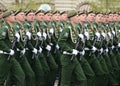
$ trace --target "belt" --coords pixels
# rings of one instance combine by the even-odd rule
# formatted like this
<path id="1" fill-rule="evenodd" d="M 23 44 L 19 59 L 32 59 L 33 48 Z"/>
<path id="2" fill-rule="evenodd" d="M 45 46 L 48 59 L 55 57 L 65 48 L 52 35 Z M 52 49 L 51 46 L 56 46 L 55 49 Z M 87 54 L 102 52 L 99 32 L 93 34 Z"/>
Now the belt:
<path id="1" fill-rule="evenodd" d="M 86 47 L 84 49 L 85 51 L 89 51 L 90 49 Z"/>
<path id="2" fill-rule="evenodd" d="M 17 47 L 17 51 L 20 51 L 19 47 L 18 49 Z"/>
<path id="3" fill-rule="evenodd" d="M 6 52 L 5 52 L 1 50 L 0 49 L 0 54 L 10 54 Z"/>
<path id="4" fill-rule="evenodd" d="M 17 50 L 17 51 L 21 51 L 18 47 Z M 30 50 L 27 48 L 25 48 L 25 50 Z"/>
<path id="5" fill-rule="evenodd" d="M 63 54 L 66 55 L 73 55 L 73 54 L 66 51 L 63 51 Z"/>

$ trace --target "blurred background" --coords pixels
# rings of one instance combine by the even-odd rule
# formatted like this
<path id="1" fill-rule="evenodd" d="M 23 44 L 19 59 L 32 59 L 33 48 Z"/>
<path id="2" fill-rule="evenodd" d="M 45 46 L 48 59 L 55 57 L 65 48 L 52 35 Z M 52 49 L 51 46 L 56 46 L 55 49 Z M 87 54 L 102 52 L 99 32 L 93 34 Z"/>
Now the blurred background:
<path id="1" fill-rule="evenodd" d="M 83 10 L 88 11 L 92 10 L 95 11 L 106 11 L 104 12 L 111 11 L 120 11 L 120 0 L 0 0 L 0 8 L 9 9 L 11 9 L 16 10 L 21 8 L 25 10 L 33 9 L 37 10 L 41 8 L 39 7 L 44 4 L 45 6 L 46 4 L 53 10 L 58 10 L 62 11 L 69 10 L 78 10 L 85 11 Z M 43 6 L 43 8 L 47 9 L 48 7 Z"/>

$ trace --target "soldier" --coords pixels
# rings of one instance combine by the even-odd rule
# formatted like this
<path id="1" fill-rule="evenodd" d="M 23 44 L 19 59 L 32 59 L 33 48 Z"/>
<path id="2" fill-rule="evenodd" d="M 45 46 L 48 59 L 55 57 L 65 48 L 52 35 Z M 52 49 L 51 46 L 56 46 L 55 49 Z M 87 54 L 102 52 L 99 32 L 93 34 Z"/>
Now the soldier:
<path id="1" fill-rule="evenodd" d="M 27 49 L 28 47 L 27 53 L 26 51 L 26 56 L 35 74 L 35 80 L 36 78 L 35 82 L 36 80 L 36 86 L 44 86 L 45 82 L 44 84 L 44 72 L 42 68 L 42 66 L 38 58 L 38 54 L 37 56 L 38 52 L 37 48 L 36 50 L 37 47 L 36 46 L 38 45 L 38 41 L 37 43 L 38 39 L 35 37 L 37 37 L 36 34 L 33 23 L 35 20 L 35 11 L 33 10 L 28 10 L 30 11 L 26 12 L 26 21 L 24 23 L 25 32 L 27 39 L 26 38 L 27 42 L 25 46 Z"/>
<path id="2" fill-rule="evenodd" d="M 109 41 L 108 45 L 109 49 L 108 47 L 109 51 L 109 56 L 112 66 L 114 73 L 113 78 L 114 76 L 114 81 L 115 79 L 116 83 L 112 83 L 112 85 L 119 85 L 118 76 L 119 75 L 116 76 L 117 73 L 118 75 L 120 69 L 119 68 L 118 61 L 117 63 L 116 56 L 116 51 L 114 50 L 115 48 L 114 43 L 116 45 L 117 40 L 116 35 L 114 24 L 114 18 L 113 20 L 114 16 L 113 18 L 114 14 L 110 12 L 109 15 L 109 19 L 108 17 L 109 21 L 108 28 L 107 27 L 108 33 L 108 37 Z M 113 57 L 114 57 L 114 58 L 113 59 Z"/>
<path id="3" fill-rule="evenodd" d="M 39 54 L 38 55 L 39 60 L 42 66 L 42 67 L 45 74 L 44 74 L 44 82 L 46 83 L 45 86 L 49 85 L 47 84 L 47 80 L 48 80 L 48 75 L 50 71 L 50 69 L 47 62 L 44 54 L 43 54 L 43 41 L 45 40 L 46 37 L 46 34 L 44 35 L 43 30 L 44 29 L 42 24 L 43 24 L 43 21 L 44 21 L 44 11 L 43 10 L 40 10 L 35 13 L 36 16 L 35 17 L 36 18 L 36 21 L 34 22 L 34 29 L 36 29 L 38 31 L 36 33 L 38 37 L 39 40 L 38 40 L 39 41 L 37 48 L 38 49 L 38 52 Z M 45 37 L 44 37 L 45 36 Z"/>
<path id="4" fill-rule="evenodd" d="M 7 70 L 3 71 L 7 74 L 5 76 L 7 75 L 8 76 L 6 84 L 6 86 L 12 85 L 23 86 L 25 85 L 25 75 L 20 65 L 17 61 L 13 55 L 14 55 L 14 50 L 12 49 L 14 49 L 16 45 L 15 46 L 17 38 L 12 35 L 14 34 L 10 31 L 13 31 L 12 26 L 15 21 L 15 19 L 14 15 L 12 11 L 8 11 L 4 13 L 2 17 L 3 17 L 5 21 L 4 22 L 2 26 L 1 32 L 4 33 L 1 37 L 4 37 L 1 39 L 5 41 L 2 42 L 6 42 L 2 45 L 1 44 L 1 48 L 4 48 L 2 49 L 5 53 L 6 52 L 10 54 L 5 56 L 6 58 L 3 60 L 2 59 L 0 60 L 4 62 L 5 63 L 10 63 L 8 64 L 10 65 L 7 67 L 5 68 L 9 69 L 10 67 L 10 70 Z M 1 65 L 1 68 L 4 68 L 5 64 L 3 64 L 4 66 L 2 67 Z M 5 72 L 9 72 L 9 76 L 7 73 Z M 11 47 L 11 43 L 13 43 L 12 45 Z M 5 62 L 3 61 L 6 60 L 5 61 Z M 3 79 L 5 79 L 4 77 Z"/>
<path id="5" fill-rule="evenodd" d="M 44 28 L 47 34 L 47 37 L 45 41 L 44 42 L 44 52 L 42 52 L 46 55 L 46 59 L 48 63 L 50 70 L 49 74 L 49 78 L 48 82 L 47 82 L 49 86 L 53 86 L 56 79 L 56 75 L 57 73 L 58 67 L 57 63 L 56 63 L 54 58 L 52 54 L 52 50 L 54 45 L 53 42 L 52 38 L 54 37 L 54 26 L 55 26 L 53 22 L 52 21 L 52 11 L 47 11 L 49 12 L 46 12 L 44 16 L 44 20 L 47 26 Z"/>
<path id="6" fill-rule="evenodd" d="M 76 29 L 77 27 L 80 31 L 79 35 L 81 39 L 80 42 L 78 49 L 81 53 L 78 55 L 78 59 L 82 67 L 87 78 L 88 85 L 91 86 L 95 86 L 95 74 L 93 70 L 88 62 L 85 58 L 84 56 L 85 52 L 84 47 L 85 49 L 85 40 L 86 40 L 84 36 L 84 30 L 83 25 L 86 20 L 87 14 L 83 12 L 79 12 L 78 14 L 78 18 L 79 20 L 77 26 L 76 24 Z"/>
<path id="7" fill-rule="evenodd" d="M 96 56 L 95 55 L 96 49 L 97 51 L 96 45 L 95 47 L 96 41 L 97 39 L 95 38 L 97 38 L 95 34 L 96 29 L 93 28 L 92 23 L 96 20 L 94 20 L 96 15 L 95 14 L 93 11 L 89 11 L 91 12 L 88 12 L 87 19 L 86 17 L 87 20 L 88 21 L 83 24 L 84 30 L 84 34 L 86 38 L 85 44 L 85 48 L 86 52 L 85 57 L 91 66 L 96 76 L 95 83 L 95 85 L 99 86 L 99 85 L 103 84 L 102 81 L 103 83 L 103 79 L 100 78 L 103 78 L 104 72 L 102 69 L 102 68 Z"/>
<path id="8" fill-rule="evenodd" d="M 54 30 L 53 36 L 52 34 L 51 37 L 51 42 L 53 43 L 53 47 L 51 51 L 52 51 L 52 54 L 55 60 L 57 65 L 58 65 L 58 70 L 57 71 L 58 75 L 57 76 L 57 81 L 59 76 L 60 78 L 60 74 L 61 68 L 60 70 L 61 65 L 60 60 L 61 54 L 59 45 L 57 43 L 58 40 L 61 32 L 63 28 L 59 27 L 60 19 L 60 11 L 55 11 L 51 14 L 53 14 L 52 17 L 52 21 L 50 23 L 51 28 L 55 29 Z M 59 80 L 60 82 L 60 79 Z"/>
<path id="9" fill-rule="evenodd" d="M 120 51 L 119 53 L 120 50 L 119 51 L 120 48 L 120 25 L 119 14 L 117 14 L 116 19 L 116 23 L 115 27 L 117 30 L 118 43 L 116 47 L 117 47 L 117 59 L 119 67 L 120 67 L 120 56 L 119 58 L 120 54 Z M 120 81 L 120 77 L 119 75 L 119 79 Z M 120 82 L 119 83 L 120 85 Z"/>
<path id="10" fill-rule="evenodd" d="M 104 77 L 103 85 L 107 86 L 106 85 L 108 84 L 109 76 L 109 71 L 104 58 L 103 57 L 103 49 L 102 44 L 104 40 L 103 35 L 102 37 L 102 32 L 104 31 L 101 31 L 105 29 L 102 29 L 102 25 L 101 25 L 103 21 L 103 14 L 98 12 L 97 14 L 96 12 L 95 22 L 97 25 L 96 30 L 97 28 L 97 32 L 95 32 L 97 36 L 98 33 L 98 39 L 95 45 L 97 48 L 98 49 L 96 53 L 96 56 L 98 60 L 99 61 L 102 68 L 104 72 L 105 73 L 103 77 Z M 96 27 L 94 26 L 93 26 L 94 28 Z"/>
<path id="11" fill-rule="evenodd" d="M 87 84 L 87 80 L 81 66 L 78 61 L 76 57 L 76 55 L 77 55 L 79 51 L 75 49 L 75 43 L 74 43 L 76 39 L 76 36 L 75 39 L 71 36 L 75 35 L 73 36 L 78 35 L 74 32 L 73 28 L 74 30 L 73 25 L 74 27 L 75 17 L 74 17 L 77 13 L 74 11 L 72 11 L 68 13 L 69 22 L 67 22 L 66 26 L 60 35 L 59 40 L 58 38 L 58 43 L 63 52 L 63 56 L 62 54 L 61 58 L 62 69 L 61 74 L 61 82 L 60 86 L 70 86 L 71 82 L 70 84 L 72 76 L 73 75 L 77 76 L 75 77 L 78 81 L 78 86 L 86 86 Z M 72 56 L 72 60 L 71 58 Z"/>
<path id="12" fill-rule="evenodd" d="M 68 17 L 67 17 L 67 11 L 64 11 L 60 13 L 60 15 L 59 15 L 59 21 L 57 22 L 57 25 L 56 28 L 58 28 L 58 30 L 57 31 L 54 31 L 58 33 L 57 41 L 58 41 L 58 39 L 59 39 L 60 35 L 64 28 L 67 21 L 68 21 Z M 58 86 L 60 86 L 60 81 L 61 81 L 61 62 L 60 59 L 61 59 L 62 51 L 60 48 L 59 45 L 56 45 L 56 48 L 54 52 L 56 52 L 57 51 L 59 54 L 57 56 L 59 56 L 57 57 L 58 58 L 58 61 L 57 62 L 58 62 L 58 66 L 60 66 L 58 67 L 58 71 L 59 71 L 59 82 L 58 82 Z M 59 58 L 58 58 L 59 57 Z"/>
<path id="13" fill-rule="evenodd" d="M 23 39 L 24 41 L 23 37 L 24 33 L 23 35 L 22 33 L 24 29 L 22 24 L 25 20 L 25 14 L 21 8 L 20 10 L 16 11 L 14 15 L 15 15 L 16 22 L 14 23 L 13 28 L 15 36 L 18 37 L 18 40 L 16 44 L 16 58 L 20 64 L 25 74 L 26 86 L 35 86 L 35 75 L 27 59 L 25 55 L 26 49 L 24 48 L 24 44 L 22 43 L 24 43 Z"/>
<path id="14" fill-rule="evenodd" d="M 109 84 L 112 84 L 113 85 L 117 83 L 117 82 L 114 76 L 114 73 L 111 61 L 110 60 L 108 46 L 108 44 L 109 40 L 108 42 L 107 28 L 109 21 L 108 20 L 109 16 L 106 14 L 104 14 L 103 24 L 101 25 L 101 29 L 102 28 L 104 32 L 101 33 L 104 40 L 102 44 L 102 45 L 104 52 L 102 55 L 103 55 L 103 59 L 104 58 L 109 71 L 109 76 L 110 80 L 109 78 Z"/>

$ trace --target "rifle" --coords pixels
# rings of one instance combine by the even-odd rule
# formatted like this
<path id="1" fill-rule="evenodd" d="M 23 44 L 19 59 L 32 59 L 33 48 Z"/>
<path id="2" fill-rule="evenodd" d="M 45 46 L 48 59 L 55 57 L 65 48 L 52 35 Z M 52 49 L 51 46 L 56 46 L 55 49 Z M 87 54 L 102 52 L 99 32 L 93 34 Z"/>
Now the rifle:
<path id="1" fill-rule="evenodd" d="M 28 36 L 26 36 L 25 39 L 23 47 L 25 48 L 26 45 L 28 40 Z M 24 56 L 22 55 L 24 54 L 20 54 L 20 57 Z"/>
<path id="2" fill-rule="evenodd" d="M 83 44 L 84 42 L 82 49 L 83 51 L 85 47 L 85 43 L 86 37 L 84 41 Z M 80 55 L 80 60 L 82 56 L 83 55 Z"/>
<path id="3" fill-rule="evenodd" d="M 47 58 L 49 56 L 50 52 L 51 51 L 47 51 Z M 51 37 L 53 36 L 50 36 L 49 45 L 51 42 Z"/>
<path id="4" fill-rule="evenodd" d="M 75 49 L 77 49 L 79 45 L 81 38 L 78 37 L 78 40 L 76 44 Z M 75 54 L 74 56 L 73 54 L 70 60 L 73 61 L 74 57 L 75 59 Z"/>
<path id="5" fill-rule="evenodd" d="M 12 51 L 15 47 L 15 43 L 16 45 L 17 38 L 15 37 L 13 41 L 12 48 L 11 47 Z M 8 60 L 10 60 L 11 55 L 9 55 L 7 59 Z"/>
<path id="6" fill-rule="evenodd" d="M 102 36 L 101 39 L 100 47 L 102 47 L 102 46 L 104 39 Z M 100 50 L 99 53 L 100 56 L 102 54 Z"/>
<path id="7" fill-rule="evenodd" d="M 36 43 L 34 47 L 36 48 L 38 44 L 39 40 L 39 36 L 37 34 Z M 37 31 L 38 31 L 40 26 L 39 25 L 39 24 L 36 25 Z M 35 53 L 33 53 L 32 58 L 33 60 L 35 56 Z"/>
<path id="8" fill-rule="evenodd" d="M 93 46 L 94 46 L 97 40 L 96 35 L 94 39 Z M 92 52 L 90 52 L 89 56 L 91 56 Z"/>
<path id="9" fill-rule="evenodd" d="M 35 49 L 37 47 L 38 43 L 39 39 L 38 41 L 38 36 L 36 40 Z M 35 53 L 33 53 L 32 58 L 33 60 L 35 56 Z"/>

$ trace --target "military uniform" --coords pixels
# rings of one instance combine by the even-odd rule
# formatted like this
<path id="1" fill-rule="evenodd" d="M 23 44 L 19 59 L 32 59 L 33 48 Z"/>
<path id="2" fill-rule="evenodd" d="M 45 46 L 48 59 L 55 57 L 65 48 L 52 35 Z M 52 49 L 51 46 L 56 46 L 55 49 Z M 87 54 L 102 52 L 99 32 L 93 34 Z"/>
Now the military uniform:
<path id="1" fill-rule="evenodd" d="M 23 86 L 25 85 L 25 75 L 20 65 L 17 61 L 13 55 L 14 54 L 13 52 L 11 56 L 10 54 L 10 59 L 8 59 L 9 55 L 5 55 L 5 56 L 4 60 L 0 60 L 6 63 L 10 63 L 9 64 L 8 68 L 6 65 L 6 69 L 7 67 L 8 69 L 4 74 L 6 73 L 5 77 L 6 76 L 7 76 L 6 81 L 6 86 L 12 85 Z M 13 41 L 15 39 L 11 39 L 11 37 L 9 37 L 13 34 L 8 32 L 12 30 L 8 23 L 5 21 L 4 22 L 2 25 L 1 33 L 3 33 L 3 35 L 1 35 L 1 42 L 5 43 L 4 44 L 0 43 L 2 44 L 1 49 L 2 50 L 5 52 L 7 52 L 9 54 L 10 51 L 14 52 L 12 51 L 15 51 L 11 49 L 13 45 L 11 47 L 11 43 L 10 39 Z M 11 15 L 13 13 L 10 11 L 8 11 L 3 14 L 3 18 L 5 18 Z M 2 67 L 2 65 L 1 63 L 1 68 L 2 68 L 5 68 L 3 67 L 5 66 Z M 3 82 L 4 80 L 1 81 Z M 6 78 L 2 78 L 4 79 Z M 3 40 L 5 41 L 2 41 Z M 2 73 L 1 74 L 2 76 Z M 4 63 L 3 66 L 4 64 L 5 65 Z"/>
<path id="2" fill-rule="evenodd" d="M 63 55 L 61 57 L 61 63 L 62 67 L 61 76 L 61 82 L 60 86 L 69 86 L 71 81 L 72 75 L 75 75 L 75 77 L 78 81 L 78 86 L 86 86 L 87 84 L 87 80 L 82 68 L 77 59 L 75 55 L 75 57 L 71 62 L 71 58 L 73 54 L 69 54 L 74 50 L 75 46 L 75 45 L 72 41 L 70 37 L 70 29 L 74 29 L 73 28 L 70 22 L 69 21 L 66 25 L 66 26 L 60 35 L 59 40 L 58 38 L 58 43 L 63 52 Z M 71 12 L 69 16 L 69 18 L 75 15 L 73 11 L 73 13 Z"/>
<path id="3" fill-rule="evenodd" d="M 78 60 L 80 63 L 87 78 L 87 85 L 91 86 L 95 86 L 95 82 L 94 84 L 95 80 L 95 74 L 93 70 L 88 62 L 85 58 L 84 56 L 85 54 L 85 49 L 84 51 L 85 45 L 85 40 L 86 40 L 84 36 L 84 31 L 83 33 L 84 29 L 80 24 L 77 24 L 75 28 L 79 30 L 81 32 L 78 34 L 80 39 L 80 43 L 78 49 L 80 52 L 81 53 L 77 56 L 78 58 Z"/>
<path id="4" fill-rule="evenodd" d="M 34 86 L 35 84 L 35 75 L 27 59 L 25 55 L 26 49 L 24 48 L 24 44 L 22 43 L 24 43 L 23 39 L 24 41 L 22 32 L 23 30 L 23 26 L 17 22 L 15 22 L 13 26 L 14 34 L 17 38 L 18 37 L 16 45 L 16 50 L 15 48 L 16 52 L 15 56 L 17 60 L 20 64 L 25 74 L 26 86 Z"/>
<path id="5" fill-rule="evenodd" d="M 33 33 L 32 32 L 32 27 L 33 29 L 32 23 L 31 23 L 26 20 L 23 25 L 24 25 L 25 31 L 25 32 L 27 39 L 26 38 L 27 42 L 27 43 L 25 47 L 28 48 L 27 52 L 25 53 L 28 60 L 31 66 L 33 71 L 34 71 L 35 75 L 35 79 L 36 83 L 35 81 L 36 86 L 42 85 L 46 84 L 44 82 L 44 71 L 43 70 L 40 62 L 37 55 L 37 50 L 35 46 L 36 44 L 36 40 L 33 39 L 33 35 L 28 35 L 31 34 L 35 34 Z"/>
<path id="6" fill-rule="evenodd" d="M 50 22 L 46 23 L 48 22 L 44 22 L 44 27 L 42 27 L 44 31 L 43 34 L 47 33 L 45 34 L 47 35 L 45 40 L 43 41 L 43 45 L 44 49 L 43 47 L 43 52 L 45 56 L 45 57 L 50 69 L 49 76 L 48 74 L 49 80 L 48 79 L 47 84 L 52 85 L 53 85 L 56 78 L 56 76 L 58 65 L 56 63 L 54 58 L 52 54 L 52 50 L 53 44 L 51 40 L 51 36 L 49 34 L 49 29 L 51 29 L 49 23 Z M 47 25 L 48 23 L 48 27 Z"/>
<path id="7" fill-rule="evenodd" d="M 102 82 L 104 81 L 100 78 L 102 78 L 104 74 L 104 72 L 100 64 L 100 63 L 95 55 L 96 50 L 97 50 L 95 46 L 95 43 L 94 43 L 96 40 L 94 37 L 94 32 L 92 31 L 93 29 L 89 23 L 87 22 L 85 22 L 84 25 L 84 27 L 86 31 L 84 32 L 86 39 L 85 45 L 86 49 L 86 52 L 85 57 L 91 66 L 96 76 L 96 83 L 95 81 L 96 85 L 104 84 Z M 87 33 L 89 33 L 88 35 L 87 37 Z M 92 35 L 93 37 L 91 37 Z"/>

